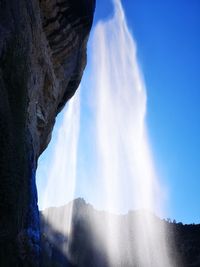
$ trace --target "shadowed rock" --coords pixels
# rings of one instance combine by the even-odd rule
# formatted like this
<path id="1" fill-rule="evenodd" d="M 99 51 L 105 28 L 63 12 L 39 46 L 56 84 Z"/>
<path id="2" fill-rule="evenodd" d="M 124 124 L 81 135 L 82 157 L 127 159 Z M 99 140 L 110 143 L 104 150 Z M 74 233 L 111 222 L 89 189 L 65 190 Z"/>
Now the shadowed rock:
<path id="1" fill-rule="evenodd" d="M 1 151 L 0 162 L 0 266 L 37 266 L 40 250 L 39 220 L 37 202 L 37 193 L 35 183 L 35 173 L 39 156 L 49 143 L 56 116 L 63 107 L 67 100 L 73 96 L 80 82 L 86 63 L 86 47 L 88 36 L 92 23 L 95 4 L 95 0 L 19 0 L 0 0 L 0 147 Z"/>
<path id="2" fill-rule="evenodd" d="M 81 199 L 75 199 L 73 202 L 73 212 L 72 216 L 71 235 L 67 237 L 66 230 L 68 219 L 70 215 L 70 208 L 72 202 L 64 206 L 51 208 L 45 210 L 40 213 L 41 220 L 42 246 L 42 266 L 47 267 L 54 266 L 65 267 L 70 261 L 77 267 L 108 267 L 112 266 L 117 267 L 135 267 L 142 266 L 137 263 L 137 238 L 136 237 L 138 229 L 136 226 L 138 220 L 145 223 L 146 219 L 144 211 L 129 211 L 127 214 L 121 215 L 112 214 L 108 212 L 96 210 L 93 206 Z M 169 245 L 169 257 L 174 260 L 174 267 L 200 267 L 200 224 L 192 224 L 184 225 L 179 223 L 159 219 L 156 215 L 151 214 L 152 218 L 155 222 L 157 226 L 162 225 L 166 226 L 166 236 Z M 112 265 L 108 260 L 109 253 L 106 246 L 106 228 L 110 226 L 106 223 L 108 218 L 112 218 L 112 226 L 118 226 L 119 233 L 113 236 L 114 244 L 119 247 L 119 255 L 115 254 L 118 260 L 116 264 Z M 55 224 L 55 218 L 59 225 L 60 232 L 57 230 L 59 226 Z M 142 253 L 145 258 L 146 252 L 144 247 Z M 154 263 L 145 267 L 155 266 Z M 162 261 L 159 266 L 163 266 Z"/>

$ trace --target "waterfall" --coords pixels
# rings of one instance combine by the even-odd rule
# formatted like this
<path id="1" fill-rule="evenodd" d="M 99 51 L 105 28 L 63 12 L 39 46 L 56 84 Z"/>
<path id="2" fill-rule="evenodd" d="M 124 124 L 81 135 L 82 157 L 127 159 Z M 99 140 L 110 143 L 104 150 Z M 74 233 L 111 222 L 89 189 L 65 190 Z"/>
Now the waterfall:
<path id="1" fill-rule="evenodd" d="M 134 252 L 136 256 L 134 266 L 132 261 L 132 255 L 123 255 L 124 252 L 120 249 L 119 243 L 121 239 L 119 229 L 115 222 L 109 217 L 105 223 L 104 236 L 106 240 L 105 244 L 107 247 L 108 255 L 111 266 L 170 267 L 173 265 L 168 256 L 168 251 L 164 226 L 156 224 L 151 212 L 162 212 L 162 188 L 159 183 L 158 178 L 156 173 L 148 139 L 145 119 L 147 102 L 147 97 L 144 80 L 138 63 L 136 49 L 136 44 L 128 28 L 124 12 L 120 0 L 114 0 L 114 16 L 110 20 L 99 22 L 95 29 L 93 40 L 93 85 L 95 106 L 94 110 L 96 117 L 96 142 L 98 158 L 98 172 L 103 184 L 104 190 L 101 195 L 105 208 L 111 212 L 119 212 L 126 209 L 132 203 L 132 208 L 136 209 L 140 209 L 142 214 L 134 224 L 135 234 L 137 245 Z"/>
<path id="2" fill-rule="evenodd" d="M 127 25 L 125 14 L 120 0 L 113 0 L 114 6 L 114 14 L 112 18 L 106 21 L 100 21 L 94 29 L 92 42 L 92 66 L 91 70 L 92 82 L 89 86 L 92 90 L 92 105 L 90 105 L 90 114 L 93 114 L 91 123 L 95 130 L 89 141 L 93 146 L 91 158 L 87 162 L 87 166 L 93 163 L 95 176 L 100 185 L 89 190 L 100 199 L 101 207 L 111 213 L 125 213 L 130 209 L 138 210 L 138 216 L 127 229 L 127 241 L 130 234 L 134 239 L 134 247 L 127 247 L 129 244 L 121 244 L 120 240 L 126 240 L 121 234 L 116 215 L 105 216 L 104 227 L 94 219 L 90 226 L 96 231 L 96 236 L 106 254 L 109 267 L 170 267 L 174 265 L 168 254 L 167 234 L 164 225 L 156 220 L 153 213 L 163 214 L 164 209 L 163 196 L 163 189 L 156 172 L 147 133 L 146 120 L 147 94 L 142 73 L 138 62 L 136 44 Z M 76 171 L 87 173 L 87 169 L 83 171 L 84 165 L 78 167 L 78 157 L 83 157 L 84 148 L 77 153 L 78 149 L 80 120 L 80 107 L 79 92 L 71 99 L 65 112 L 63 122 L 60 127 L 53 155 L 53 160 L 48 172 L 48 181 L 43 200 L 42 208 L 64 205 L 67 199 L 73 199 L 76 186 Z M 52 224 L 55 229 L 64 235 L 70 237 L 73 203 L 63 215 L 62 222 L 55 219 L 60 217 L 51 209 L 46 209 L 43 214 L 48 222 Z M 88 188 L 92 177 L 88 177 Z M 66 255 L 66 247 L 62 248 Z"/>
<path id="3" fill-rule="evenodd" d="M 52 207 L 57 207 L 66 204 L 66 199 L 73 201 L 74 197 L 76 184 L 77 156 L 77 152 L 79 136 L 80 114 L 80 87 L 75 95 L 68 103 L 65 109 L 62 122 L 59 129 L 54 148 L 52 159 L 47 174 L 48 180 L 43 196 L 41 196 L 42 202 L 41 206 L 44 211 L 43 212 L 44 218 L 47 224 L 51 225 L 53 229 L 67 238 L 68 242 L 58 249 L 63 251 L 64 254 L 69 255 L 68 251 L 69 237 L 70 239 L 71 224 L 73 208 L 73 202 L 70 203 L 64 213 L 61 221 L 56 210 Z M 55 240 L 51 240 L 52 244 L 56 244 Z M 51 239 L 51 235 L 49 238 Z"/>

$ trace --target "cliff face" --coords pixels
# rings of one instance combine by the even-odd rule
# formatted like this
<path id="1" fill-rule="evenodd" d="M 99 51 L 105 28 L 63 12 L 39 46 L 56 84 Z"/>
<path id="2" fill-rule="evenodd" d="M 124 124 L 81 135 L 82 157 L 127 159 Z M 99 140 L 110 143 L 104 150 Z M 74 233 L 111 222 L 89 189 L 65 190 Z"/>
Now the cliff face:
<path id="1" fill-rule="evenodd" d="M 109 217 L 111 220 L 113 227 L 118 227 L 118 234 L 113 235 L 113 244 L 117 244 L 119 253 L 116 253 L 117 261 L 115 267 L 119 266 L 128 267 L 137 267 L 137 255 L 138 244 L 135 239 L 137 228 L 135 228 L 135 224 L 139 218 L 146 222 L 144 214 L 137 211 L 132 211 L 123 215 L 118 215 L 110 214 L 105 211 L 98 211 L 91 205 L 87 203 L 82 199 L 77 199 L 73 201 L 73 209 L 71 231 L 70 238 L 66 234 L 66 228 L 71 209 L 72 202 L 65 206 L 47 209 L 41 212 L 42 254 L 42 267 L 49 267 L 53 265 L 62 267 L 66 266 L 77 267 L 109 267 L 111 266 L 107 257 L 108 253 L 106 245 L 106 235 L 109 225 L 106 223 Z M 157 216 L 152 215 L 157 225 L 164 225 L 167 231 L 166 239 L 169 245 L 169 256 L 176 261 L 175 267 L 200 267 L 200 224 L 183 225 L 182 223 L 171 222 L 159 219 Z M 95 231 L 95 227 L 98 227 L 98 232 Z M 145 249 L 142 254 L 146 255 Z M 160 266 L 164 266 L 161 262 Z M 52 220 L 55 223 L 52 225 Z"/>
<path id="2" fill-rule="evenodd" d="M 35 174 L 38 157 L 47 146 L 51 138 L 51 134 L 57 113 L 61 110 L 69 98 L 73 96 L 80 82 L 86 63 L 86 47 L 88 36 L 92 23 L 95 4 L 95 0 L 0 0 L 0 149 L 1 153 L 0 160 L 0 260 L 0 266 L 37 266 L 40 250 L 39 220 L 37 202 L 37 193 L 35 183 Z"/>

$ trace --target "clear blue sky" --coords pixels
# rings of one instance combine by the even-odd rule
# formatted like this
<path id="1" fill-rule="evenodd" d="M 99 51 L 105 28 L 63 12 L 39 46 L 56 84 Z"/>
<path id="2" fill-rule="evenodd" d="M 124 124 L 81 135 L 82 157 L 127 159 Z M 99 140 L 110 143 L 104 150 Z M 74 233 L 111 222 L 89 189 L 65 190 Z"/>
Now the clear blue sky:
<path id="1" fill-rule="evenodd" d="M 168 217 L 187 223 L 200 223 L 200 103 L 200 29 L 200 2 L 197 0 L 170 0 L 166 1 L 146 0 L 122 0 L 128 23 L 137 44 L 138 56 L 139 60 L 145 79 L 148 97 L 147 116 L 148 129 L 157 169 L 168 188 L 169 194 L 169 212 Z M 109 18 L 113 14 L 113 9 L 111 0 L 97 0 L 95 24 L 101 19 Z M 46 181 L 40 179 L 40 176 L 44 176 L 45 168 L 47 168 L 46 163 L 39 170 L 39 194 L 44 188 Z M 44 154 L 41 159 L 41 163 L 47 162 L 53 143 Z M 86 111 L 82 118 L 82 124 L 87 123 L 88 117 L 93 116 Z M 84 147 L 86 155 L 92 153 Z M 92 173 L 91 166 L 86 170 Z M 85 74 L 87 78 L 90 66 Z M 89 138 L 82 133 L 82 138 Z M 79 180 L 79 186 L 84 187 Z M 85 183 L 83 177 L 81 182 Z M 88 52 L 90 52 L 90 43 L 89 48 Z M 83 80 L 83 84 L 87 82 Z"/>
<path id="2" fill-rule="evenodd" d="M 128 22 L 137 43 L 138 51 L 138 55 L 146 82 L 148 98 L 147 117 L 148 127 L 157 167 L 168 185 L 170 197 L 170 212 L 169 217 L 186 222 L 200 222 L 200 102 L 200 2 L 197 0 L 184 0 L 180 1 L 176 0 L 161 1 L 134 0 L 136 1 L 122 0 L 123 5 L 126 13 Z M 111 7 L 106 1 L 99 1 L 100 11 L 96 16 L 107 16 L 110 11 Z M 107 6 L 108 13 L 102 11 Z"/>

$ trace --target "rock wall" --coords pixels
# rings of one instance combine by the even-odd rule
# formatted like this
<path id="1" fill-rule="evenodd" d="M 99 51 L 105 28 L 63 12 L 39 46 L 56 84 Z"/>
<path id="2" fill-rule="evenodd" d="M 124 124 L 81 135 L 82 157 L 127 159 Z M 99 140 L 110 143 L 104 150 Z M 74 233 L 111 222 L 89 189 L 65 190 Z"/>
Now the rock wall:
<path id="1" fill-rule="evenodd" d="M 119 250 L 119 254 L 115 254 L 118 260 L 114 267 L 138 267 L 137 258 L 137 254 L 138 244 L 135 235 L 138 230 L 135 224 L 139 219 L 146 222 L 145 214 L 137 211 L 130 211 L 126 214 L 120 215 L 110 214 L 105 211 L 98 211 L 90 204 L 79 198 L 73 201 L 73 209 L 71 231 L 70 238 L 66 236 L 66 228 L 71 209 L 72 202 L 64 206 L 47 209 L 40 213 L 41 219 L 42 267 L 52 267 L 52 265 L 63 267 L 69 266 L 72 267 L 111 267 L 108 257 L 108 253 L 106 243 L 106 235 L 107 227 L 109 227 L 108 218 L 111 220 L 114 227 L 118 227 L 119 233 L 113 236 L 112 240 Z M 152 218 L 158 226 L 163 225 L 167 231 L 165 237 L 169 245 L 169 257 L 174 260 L 174 265 L 170 267 L 200 267 L 200 224 L 190 224 L 186 225 L 179 223 L 163 220 L 152 214 Z M 55 227 L 51 222 L 55 216 L 60 223 L 61 228 Z M 147 255 L 144 249 L 143 256 Z M 158 266 L 152 263 L 151 267 Z M 96 227 L 99 227 L 96 233 Z M 163 266 L 162 262 L 159 266 Z"/>
<path id="2" fill-rule="evenodd" d="M 39 219 L 37 203 L 37 193 L 35 183 L 35 173 L 39 156 L 49 143 L 56 116 L 63 107 L 69 98 L 73 96 L 80 82 L 86 63 L 86 46 L 90 29 L 92 24 L 95 5 L 95 0 L 0 0 L 0 153 L 0 256 L 0 266 L 21 266 L 37 266 L 39 262 L 40 246 Z"/>

